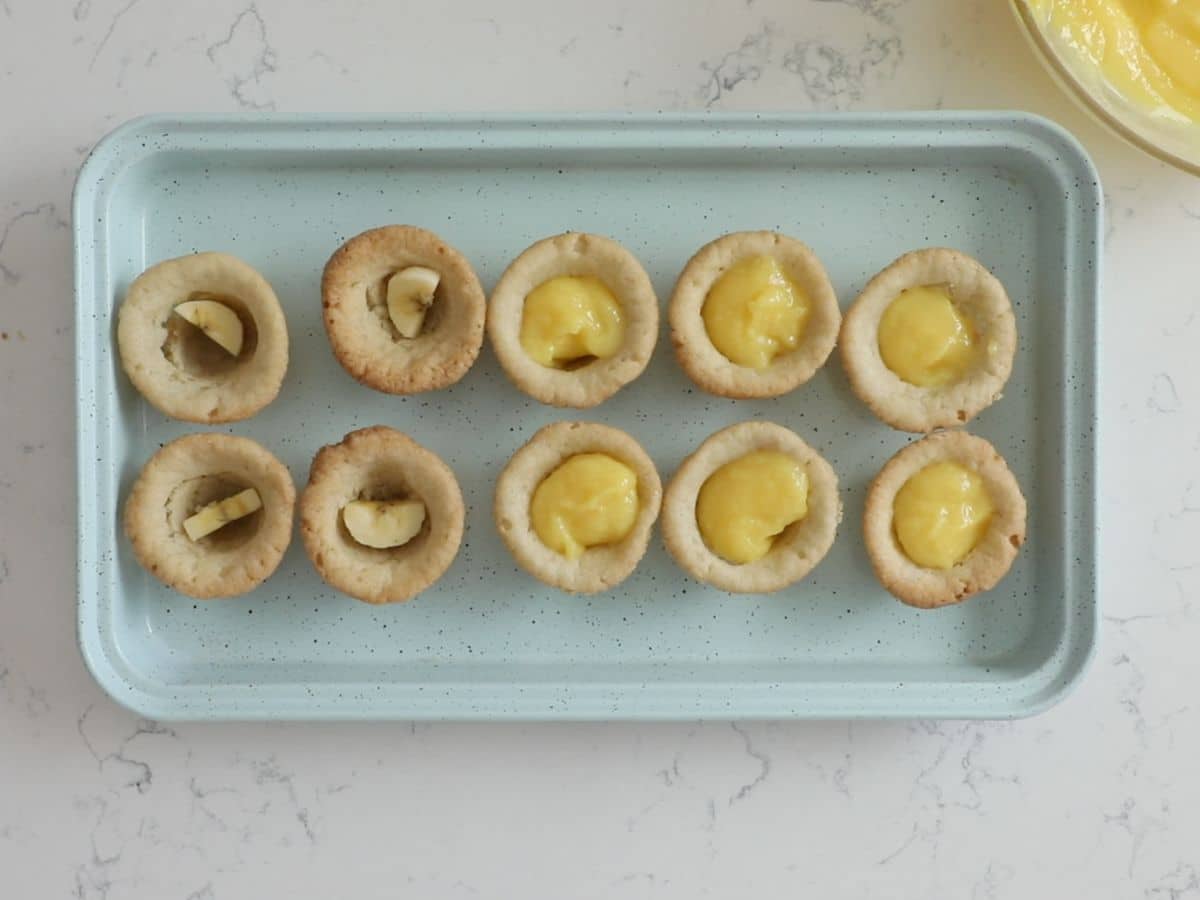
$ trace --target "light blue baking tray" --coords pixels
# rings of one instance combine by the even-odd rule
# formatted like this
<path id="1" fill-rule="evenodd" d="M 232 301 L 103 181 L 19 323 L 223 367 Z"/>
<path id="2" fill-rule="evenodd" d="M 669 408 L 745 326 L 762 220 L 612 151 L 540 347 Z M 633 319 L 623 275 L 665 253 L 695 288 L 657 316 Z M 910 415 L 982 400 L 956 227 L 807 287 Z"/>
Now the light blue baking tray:
<path id="1" fill-rule="evenodd" d="M 1007 112 L 923 114 L 500 118 L 292 116 L 144 118 L 127 124 L 102 141 L 84 165 L 76 187 L 79 637 L 86 663 L 108 694 L 140 713 L 158 719 L 636 719 L 859 717 L 1014 717 L 1044 710 L 1080 679 L 1094 645 L 1098 620 L 1095 547 L 1096 375 L 1101 193 L 1095 170 L 1076 140 L 1046 120 Z M 538 405 L 510 386 L 488 349 L 462 383 L 444 392 L 399 399 L 357 385 L 334 361 L 322 327 L 318 276 L 327 257 L 346 237 L 385 223 L 414 223 L 437 231 L 469 257 L 489 289 L 510 259 L 535 239 L 571 228 L 612 235 L 642 258 L 663 301 L 689 254 L 716 235 L 738 229 L 777 229 L 809 242 L 824 261 L 845 306 L 871 275 L 904 251 L 936 243 L 977 255 L 1006 284 L 1016 307 L 1021 345 L 1007 395 L 970 425 L 1005 453 L 1030 501 L 1029 541 L 1000 587 L 954 608 L 922 613 L 893 601 L 873 580 L 859 533 L 865 486 L 884 461 L 910 439 L 876 421 L 851 394 L 835 357 L 808 386 L 771 401 L 726 401 L 696 391 L 674 362 L 665 332 L 646 374 L 586 417 L 624 427 L 645 444 L 665 479 L 704 437 L 733 421 L 763 417 L 789 426 L 824 453 L 840 474 L 846 513 L 834 548 L 811 578 L 775 596 L 727 596 L 686 579 L 655 539 L 638 572 L 612 593 L 577 599 L 545 588 L 517 569 L 490 524 L 492 484 L 504 461 L 541 425 L 573 414 Z M 261 415 L 225 430 L 255 438 L 279 455 L 302 487 L 314 451 L 355 428 L 381 422 L 401 429 L 442 455 L 458 474 L 468 506 L 467 535 L 455 565 L 435 587 L 408 604 L 375 609 L 325 587 L 295 540 L 277 574 L 255 592 L 233 601 L 195 602 L 162 586 L 139 568 L 120 529 L 120 508 L 141 465 L 162 443 L 193 429 L 150 409 L 121 373 L 114 347 L 114 312 L 133 277 L 160 259 L 208 249 L 231 251 L 260 269 L 275 286 L 288 317 L 293 359 L 280 397 Z"/>

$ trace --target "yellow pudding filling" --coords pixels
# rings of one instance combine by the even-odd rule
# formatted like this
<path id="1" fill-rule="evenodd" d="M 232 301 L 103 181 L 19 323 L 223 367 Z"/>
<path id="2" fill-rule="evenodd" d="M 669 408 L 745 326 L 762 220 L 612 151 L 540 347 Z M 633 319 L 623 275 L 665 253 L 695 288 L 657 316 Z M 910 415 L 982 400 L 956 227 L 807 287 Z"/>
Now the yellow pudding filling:
<path id="1" fill-rule="evenodd" d="M 938 286 L 919 286 L 902 291 L 885 309 L 878 327 L 878 345 L 884 364 L 902 380 L 919 387 L 940 387 L 959 380 L 971 365 L 977 353 L 978 338 L 971 322 L 954 304 L 945 288 Z"/>
<path id="2" fill-rule="evenodd" d="M 945 570 L 962 561 L 977 545 L 985 533 L 994 510 L 992 500 L 979 474 L 957 463 L 944 461 L 930 464 L 908 479 L 898 492 L 893 505 L 893 523 L 896 536 L 906 556 L 916 564 L 928 568 Z"/>
<path id="3" fill-rule="evenodd" d="M 546 477 L 536 488 L 531 499 L 530 514 L 534 531 L 546 546 L 571 560 L 578 559 L 587 548 L 619 541 L 630 533 L 638 514 L 637 476 L 629 466 L 604 453 L 584 453 L 570 457 Z"/>
<path id="4" fill-rule="evenodd" d="M 767 368 L 775 358 L 795 349 L 802 338 L 811 310 L 809 298 L 785 273 L 773 257 L 764 255 L 741 259 L 718 278 L 706 296 L 701 312 L 708 336 L 718 351 L 735 364 L 759 370 Z"/>
<path id="5" fill-rule="evenodd" d="M 696 505 L 696 519 L 703 540 L 712 551 L 733 564 L 744 564 L 759 560 L 769 552 L 776 537 L 790 525 L 804 518 L 808 510 L 808 477 L 802 463 L 780 451 L 762 450 L 749 453 L 720 467 L 707 478 L 699 492 Z"/>
<path id="6" fill-rule="evenodd" d="M 1128 101 L 1148 112 L 1200 122 L 1200 7 L 1192 0 L 1029 0 L 1030 8 L 1050 37 L 1064 44 Z"/>
<path id="7" fill-rule="evenodd" d="M 615 355 L 622 345 L 625 327 L 621 305 L 601 280 L 590 276 L 560 276 L 541 284 L 527 295 L 524 305 L 520 334 L 521 345 L 530 357 L 543 366 L 560 369 L 569 368 L 597 359 L 604 359 Z"/>

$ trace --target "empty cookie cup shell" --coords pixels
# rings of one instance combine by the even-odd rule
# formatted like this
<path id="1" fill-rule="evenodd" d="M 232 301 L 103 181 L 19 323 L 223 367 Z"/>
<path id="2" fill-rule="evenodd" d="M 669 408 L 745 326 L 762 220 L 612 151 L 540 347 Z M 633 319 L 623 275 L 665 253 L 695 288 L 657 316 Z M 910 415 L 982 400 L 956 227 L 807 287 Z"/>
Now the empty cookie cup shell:
<path id="1" fill-rule="evenodd" d="M 636 440 L 621 430 L 601 424 L 581 422 L 559 422 L 544 427 L 513 455 L 496 482 L 494 518 L 499 534 L 520 566 L 544 583 L 572 593 L 595 593 L 617 586 L 633 572 L 647 549 L 652 526 L 659 513 L 662 495 L 661 482 L 652 460 Z M 585 453 L 604 453 L 629 467 L 637 476 L 638 510 L 631 530 L 617 542 L 587 548 L 578 559 L 571 560 L 545 545 L 534 530 L 530 509 L 533 493 L 546 477 L 572 456 Z"/>
<path id="2" fill-rule="evenodd" d="M 288 335 L 284 314 L 272 287 L 252 266 L 226 253 L 204 252 L 159 262 L 133 281 L 118 311 L 117 341 L 122 367 L 138 391 L 161 412 L 176 419 L 205 424 L 227 423 L 249 418 L 270 403 L 279 393 L 288 365 Z M 200 298 L 213 299 L 232 310 L 242 323 L 244 337 L 241 351 L 234 357 L 173 312 L 179 304 Z"/>
<path id="3" fill-rule="evenodd" d="M 935 608 L 960 602 L 973 595 L 994 588 L 1009 570 L 1026 536 L 1026 503 L 1015 477 L 998 451 L 986 440 L 959 430 L 932 434 L 903 448 L 888 461 L 870 485 L 865 506 L 863 532 L 867 551 L 877 578 L 888 591 L 904 603 L 919 608 Z M 910 560 L 897 540 L 893 522 L 895 497 L 906 482 L 925 467 L 941 461 L 955 462 L 979 474 L 994 507 L 985 534 L 963 560 L 947 570 L 924 568 Z"/>
<path id="4" fill-rule="evenodd" d="M 459 381 L 473 365 L 482 346 L 485 317 L 485 295 L 474 270 L 464 256 L 432 232 L 411 225 L 390 225 L 366 231 L 343 244 L 326 263 L 322 280 L 323 321 L 336 359 L 351 376 L 368 387 L 391 394 L 410 394 L 445 388 Z M 414 339 L 401 336 L 390 319 L 387 304 L 387 281 L 396 272 L 411 267 L 430 268 L 441 276 L 421 332 Z"/>
<path id="5" fill-rule="evenodd" d="M 359 600 L 373 604 L 406 601 L 428 588 L 444 575 L 457 555 L 464 530 L 465 509 L 459 485 L 452 470 L 438 456 L 399 431 L 383 426 L 373 426 L 349 433 L 338 443 L 321 448 L 312 463 L 308 482 L 300 497 L 300 528 L 306 552 L 325 583 Z M 358 543 L 348 532 L 342 518 L 342 507 L 354 500 L 398 500 L 403 499 L 421 500 L 425 508 L 425 520 L 419 533 L 404 545 L 380 550 Z"/>
<path id="6" fill-rule="evenodd" d="M 597 235 L 571 232 L 541 240 L 526 249 L 508 266 L 493 290 L 488 307 L 487 330 L 495 353 L 508 377 L 519 389 L 540 402 L 559 407 L 589 408 L 603 402 L 641 374 L 651 358 L 658 335 L 659 313 L 657 298 L 647 272 L 633 255 L 614 240 Z M 569 370 L 544 366 L 529 356 L 520 340 L 526 296 L 545 282 L 561 276 L 589 276 L 600 280 L 618 301 L 624 321 L 624 338 L 615 354 Z"/>
<path id="7" fill-rule="evenodd" d="M 825 364 L 837 341 L 841 317 L 837 297 L 825 269 L 813 251 L 803 242 L 768 230 L 726 234 L 698 250 L 678 276 L 668 308 L 673 347 L 680 366 L 695 384 L 711 394 L 735 398 L 758 398 L 778 396 L 804 384 Z M 722 354 L 712 342 L 701 314 L 707 298 L 716 281 L 735 263 L 756 255 L 773 257 L 787 277 L 803 291 L 809 301 L 809 314 L 797 348 L 776 357 L 762 370 L 737 364 Z"/>
<path id="8" fill-rule="evenodd" d="M 964 424 L 999 398 L 1012 370 L 1017 344 L 1017 330 L 1011 303 L 1003 285 L 980 262 L 957 250 L 933 248 L 915 251 L 902 256 L 871 279 L 845 315 L 839 341 L 842 362 L 853 391 L 882 421 L 901 431 L 920 432 Z M 944 285 L 955 306 L 971 320 L 981 352 L 960 379 L 940 387 L 922 387 L 905 381 L 885 364 L 879 348 L 879 324 L 889 305 L 906 289 L 931 285 Z"/>
<path id="9" fill-rule="evenodd" d="M 295 490 L 289 471 L 276 457 L 252 439 L 222 434 L 207 433 L 187 435 L 167 444 L 148 460 L 131 489 L 124 508 L 124 529 L 140 564 L 163 583 L 191 597 L 202 599 L 230 597 L 248 592 L 267 579 L 277 568 L 292 538 Z M 196 542 L 189 538 L 182 523 L 202 507 L 252 487 L 258 493 L 262 508 L 223 527 Z"/>
<path id="10" fill-rule="evenodd" d="M 678 564 L 695 579 L 732 593 L 768 593 L 778 591 L 806 577 L 827 554 L 834 541 L 842 514 L 837 475 L 830 464 L 793 431 L 771 422 L 753 421 L 732 425 L 710 436 L 683 462 L 667 486 L 663 504 L 662 529 L 666 547 Z M 695 512 L 701 488 L 718 469 L 750 453 L 764 450 L 777 451 L 796 459 L 804 466 L 808 479 L 808 513 L 777 536 L 767 554 L 754 562 L 733 564 L 711 550 L 701 534 Z"/>

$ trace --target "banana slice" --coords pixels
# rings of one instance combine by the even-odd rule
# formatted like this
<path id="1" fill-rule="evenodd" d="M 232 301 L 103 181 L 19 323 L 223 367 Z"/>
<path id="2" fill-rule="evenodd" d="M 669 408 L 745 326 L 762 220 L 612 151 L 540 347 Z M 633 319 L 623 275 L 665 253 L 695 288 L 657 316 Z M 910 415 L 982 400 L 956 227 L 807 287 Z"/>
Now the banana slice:
<path id="1" fill-rule="evenodd" d="M 237 356 L 241 351 L 244 339 L 242 322 L 234 311 L 220 302 L 209 300 L 194 300 L 181 303 L 172 310 L 186 321 L 202 330 L 206 336 L 232 355 Z"/>
<path id="2" fill-rule="evenodd" d="M 387 305 L 390 318 L 397 331 L 405 338 L 414 338 L 419 335 L 428 309 L 433 301 L 435 292 L 440 280 L 439 272 L 425 267 L 416 266 L 397 271 L 387 282 Z"/>
<path id="3" fill-rule="evenodd" d="M 256 489 L 249 488 L 225 499 L 208 504 L 183 522 L 184 531 L 192 541 L 197 541 L 229 523 L 244 517 L 262 508 L 262 501 Z"/>
<path id="4" fill-rule="evenodd" d="M 426 510 L 422 502 L 413 500 L 393 501 L 377 501 L 357 500 L 347 503 L 342 510 L 343 522 L 353 539 L 364 546 L 379 549 L 387 549 L 404 545 L 419 533 L 425 520 Z"/>

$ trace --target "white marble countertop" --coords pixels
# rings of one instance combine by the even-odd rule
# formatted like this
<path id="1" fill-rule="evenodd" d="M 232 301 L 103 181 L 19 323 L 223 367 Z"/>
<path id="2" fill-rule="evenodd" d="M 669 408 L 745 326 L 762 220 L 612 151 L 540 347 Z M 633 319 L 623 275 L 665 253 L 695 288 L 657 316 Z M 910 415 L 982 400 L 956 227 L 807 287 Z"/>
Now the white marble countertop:
<path id="1" fill-rule="evenodd" d="M 995 0 L 768 0 L 582 4 L 569 2 L 331 3 L 318 12 L 278 0 L 157 3 L 147 0 L 0 1 L 0 373 L 0 895 L 169 900 L 286 896 L 555 897 L 833 896 L 895 898 L 1200 897 L 1200 603 L 1200 258 L 1200 183 L 1124 147 L 1077 114 L 1034 64 L 1004 4 Z M 1101 521 L 1104 626 L 1098 658 L 1082 687 L 1060 706 L 1033 720 L 1003 723 L 433 725 L 158 725 L 138 720 L 105 697 L 86 673 L 75 646 L 70 192 L 86 150 L 119 121 L 150 110 L 823 110 L 1017 106 L 1054 117 L 1079 135 L 1098 161 L 1110 205 L 1103 324 Z"/>

